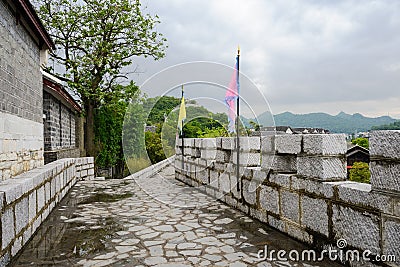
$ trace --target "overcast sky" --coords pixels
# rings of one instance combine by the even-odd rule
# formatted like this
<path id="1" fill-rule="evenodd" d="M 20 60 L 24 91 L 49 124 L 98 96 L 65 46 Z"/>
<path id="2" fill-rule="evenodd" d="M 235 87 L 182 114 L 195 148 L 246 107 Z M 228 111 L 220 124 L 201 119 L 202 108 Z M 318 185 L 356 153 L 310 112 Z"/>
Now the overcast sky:
<path id="1" fill-rule="evenodd" d="M 155 73 L 175 64 L 193 61 L 211 61 L 234 66 L 237 44 L 241 46 L 241 71 L 249 77 L 263 93 L 268 101 L 274 114 L 289 111 L 296 113 L 325 112 L 333 115 L 343 111 L 351 114 L 358 112 L 368 116 L 377 116 L 388 115 L 400 119 L 400 1 L 347 1 L 311 0 L 307 1 L 223 0 L 142 0 L 142 4 L 147 7 L 145 12 L 159 15 L 161 22 L 156 28 L 168 39 L 168 48 L 164 59 L 154 62 L 149 59 L 137 59 L 139 73 L 131 76 L 139 85 Z M 246 89 L 242 87 L 243 95 Z"/>

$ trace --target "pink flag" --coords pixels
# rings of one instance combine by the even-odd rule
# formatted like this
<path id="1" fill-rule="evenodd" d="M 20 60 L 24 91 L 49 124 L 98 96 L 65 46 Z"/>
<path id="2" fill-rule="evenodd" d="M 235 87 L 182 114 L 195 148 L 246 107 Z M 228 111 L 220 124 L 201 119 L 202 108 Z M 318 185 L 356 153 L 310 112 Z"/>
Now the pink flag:
<path id="1" fill-rule="evenodd" d="M 236 102 L 238 98 L 239 85 L 238 68 L 238 56 L 236 59 L 235 69 L 228 87 L 225 97 L 225 103 L 227 104 L 228 108 L 228 122 L 229 120 L 228 131 L 232 133 L 236 132 L 235 131 L 235 127 L 236 111 Z"/>

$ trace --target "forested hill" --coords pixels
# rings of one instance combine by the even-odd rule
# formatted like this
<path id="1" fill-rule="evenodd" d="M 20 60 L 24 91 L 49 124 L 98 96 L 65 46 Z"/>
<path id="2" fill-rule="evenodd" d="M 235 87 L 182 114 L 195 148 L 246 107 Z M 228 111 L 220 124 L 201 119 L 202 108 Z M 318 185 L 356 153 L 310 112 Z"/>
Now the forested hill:
<path id="1" fill-rule="evenodd" d="M 388 116 L 384 116 L 373 118 L 366 117 L 358 113 L 353 114 L 353 115 L 342 112 L 334 116 L 324 113 L 295 114 L 288 111 L 280 114 L 274 115 L 275 125 L 279 125 L 295 127 L 311 127 L 327 129 L 334 133 L 353 133 L 356 131 L 368 131 L 374 126 L 391 124 L 395 122 L 396 120 Z M 270 118 L 269 113 L 264 113 L 258 116 L 258 120 L 261 125 L 268 125 L 268 121 L 263 118 Z"/>

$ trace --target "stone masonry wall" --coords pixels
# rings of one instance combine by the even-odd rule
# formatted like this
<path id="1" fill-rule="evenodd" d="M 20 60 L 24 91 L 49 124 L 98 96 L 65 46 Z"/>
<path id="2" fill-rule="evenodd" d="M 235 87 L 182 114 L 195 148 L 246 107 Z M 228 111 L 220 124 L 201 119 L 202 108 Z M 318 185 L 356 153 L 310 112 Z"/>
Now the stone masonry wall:
<path id="1" fill-rule="evenodd" d="M 0 180 L 5 180 L 13 177 L 23 172 L 34 168 L 43 165 L 43 136 L 42 113 L 42 76 L 40 70 L 40 49 L 21 23 L 16 23 L 16 17 L 7 5 L 5 1 L 0 1 L 0 113 Z"/>
<path id="2" fill-rule="evenodd" d="M 5 3 L 5 1 L 0 1 L 0 85 L 0 112 L 8 113 L 23 118 L 40 123 L 42 122 L 42 76 L 40 70 L 40 50 L 38 46 L 22 25 L 16 23 L 16 19 Z"/>
<path id="3" fill-rule="evenodd" d="M 0 180 L 6 180 L 16 176 L 24 172 L 43 165 L 43 124 L 39 123 L 10 114 L 0 112 Z"/>
<path id="4" fill-rule="evenodd" d="M 0 266 L 6 266 L 10 261 L 27 242 L 46 218 L 56 205 L 68 192 L 71 187 L 80 179 L 90 179 L 94 178 L 94 162 L 93 158 L 78 158 L 74 159 L 62 159 L 40 167 L 18 176 L 11 180 L 0 182 L 0 207 L 1 213 L 0 217 L 1 225 L 0 232 L 1 236 L 0 249 Z"/>
<path id="5" fill-rule="evenodd" d="M 46 92 L 44 92 L 43 108 L 45 112 L 46 118 L 44 122 L 45 132 L 44 141 L 45 150 L 48 151 L 71 148 L 75 148 L 76 144 L 76 132 L 75 134 L 76 122 L 75 113 L 64 105 L 52 95 Z"/>
<path id="6" fill-rule="evenodd" d="M 400 190 L 399 186 L 400 172 L 400 131 L 373 132 L 370 140 L 371 156 L 371 184 L 363 184 L 346 180 L 346 165 L 345 161 L 346 143 L 344 135 L 331 134 L 319 135 L 283 135 L 241 138 L 240 145 L 239 180 L 236 174 L 235 138 L 220 138 L 188 139 L 180 140 L 176 149 L 177 154 L 175 160 L 176 178 L 201 190 L 267 224 L 301 241 L 321 249 L 329 245 L 335 247 L 338 239 L 345 239 L 347 243 L 345 249 L 356 249 L 361 253 L 365 250 L 370 250 L 372 257 L 379 255 L 396 255 L 396 262 L 385 262 L 384 266 L 400 266 Z M 355 261 L 349 263 L 353 266 L 367 266 Z"/>
<path id="7" fill-rule="evenodd" d="M 78 147 L 76 147 L 76 117 L 77 115 L 48 92 L 44 92 L 43 108 L 46 118 L 44 121 L 44 158 L 45 164 L 63 158 L 72 158 L 80 156 L 80 151 Z"/>

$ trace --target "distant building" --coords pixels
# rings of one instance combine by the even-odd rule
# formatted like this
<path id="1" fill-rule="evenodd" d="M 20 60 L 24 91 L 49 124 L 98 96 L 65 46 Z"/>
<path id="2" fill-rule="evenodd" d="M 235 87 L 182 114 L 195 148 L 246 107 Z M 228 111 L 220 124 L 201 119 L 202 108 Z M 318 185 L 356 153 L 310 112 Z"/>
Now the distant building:
<path id="1" fill-rule="evenodd" d="M 296 127 L 298 128 L 292 128 L 294 132 L 294 133 L 299 134 L 329 134 L 330 132 L 329 130 L 321 128 L 302 127 L 301 127 Z"/>
<path id="2" fill-rule="evenodd" d="M 261 136 L 271 134 L 330 134 L 329 130 L 324 129 L 320 128 L 313 128 L 301 127 L 295 128 L 288 126 L 271 126 L 267 127 L 261 127 L 260 130 L 260 134 Z M 256 133 L 252 135 L 258 135 Z"/>
<path id="3" fill-rule="evenodd" d="M 262 127 L 260 128 L 260 132 L 261 136 L 272 134 L 293 134 L 293 130 L 288 126 L 269 126 L 267 127 Z"/>
<path id="4" fill-rule="evenodd" d="M 365 148 L 358 145 L 354 145 L 347 150 L 346 156 L 348 169 L 352 167 L 350 166 L 353 166 L 354 162 L 362 162 L 369 163 L 370 161 L 370 159 L 369 150 Z"/>

